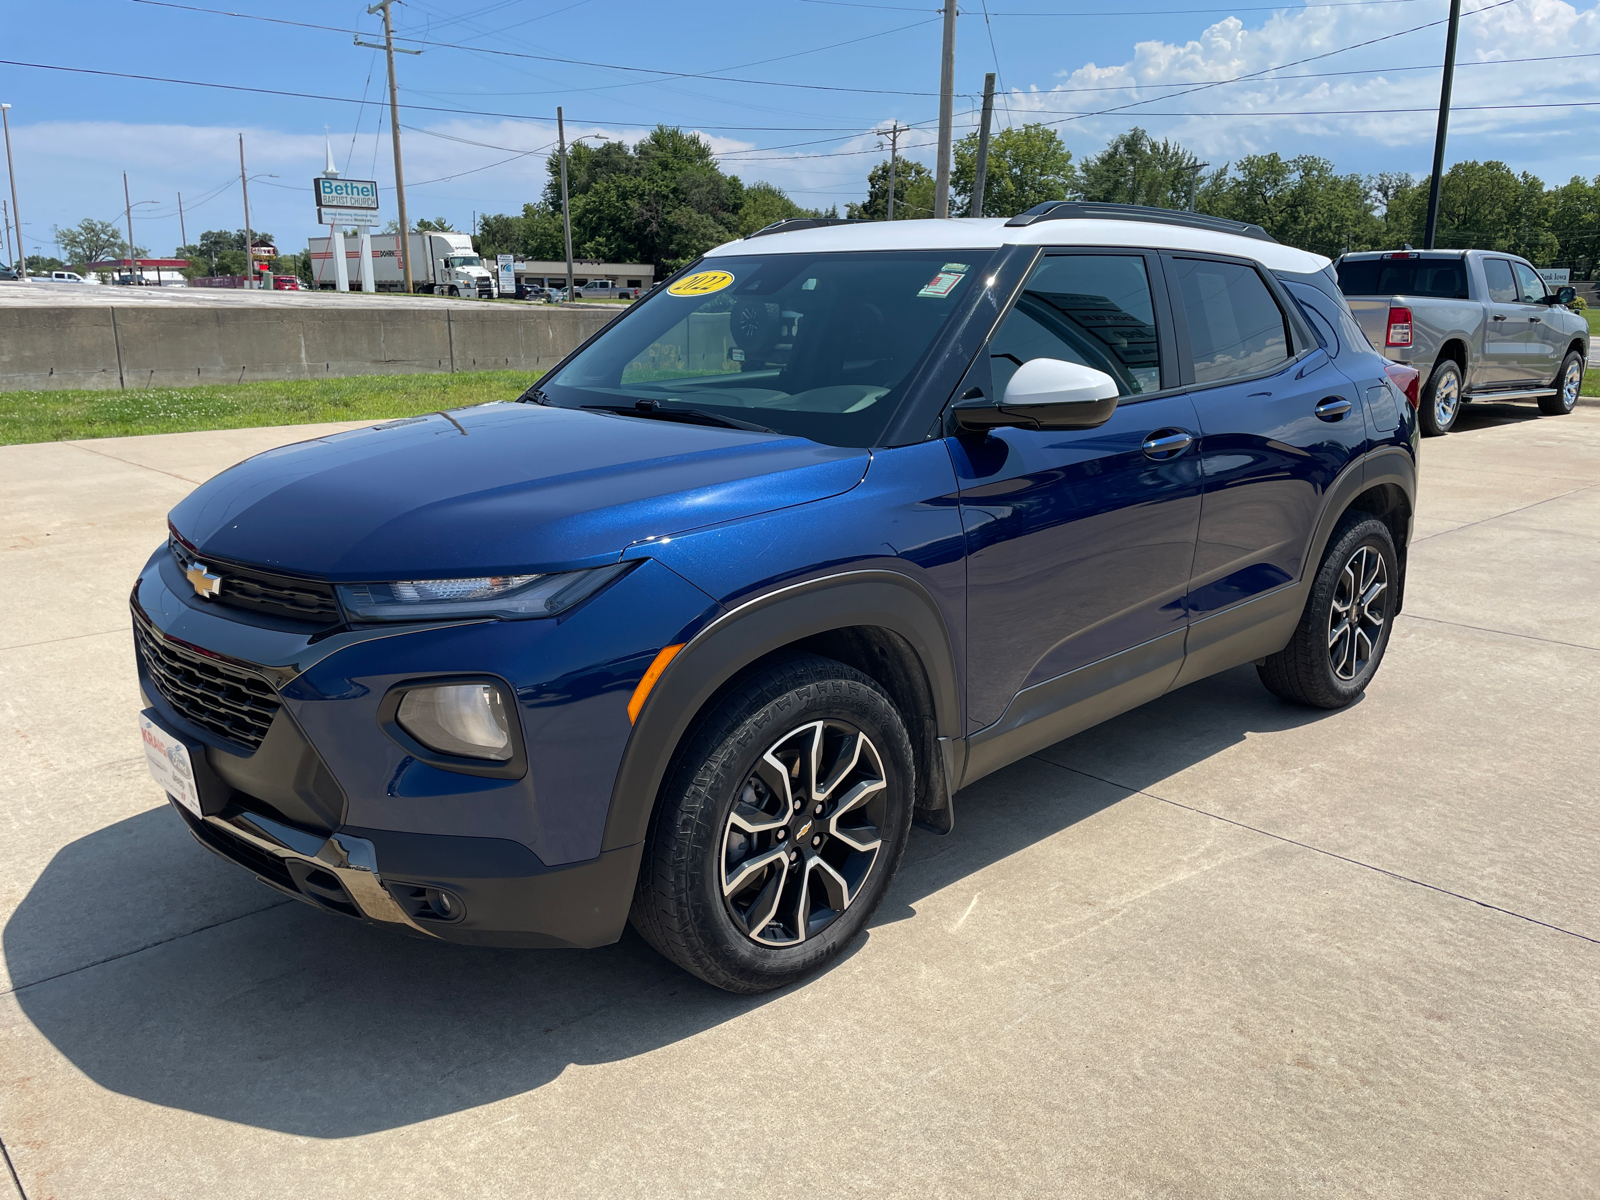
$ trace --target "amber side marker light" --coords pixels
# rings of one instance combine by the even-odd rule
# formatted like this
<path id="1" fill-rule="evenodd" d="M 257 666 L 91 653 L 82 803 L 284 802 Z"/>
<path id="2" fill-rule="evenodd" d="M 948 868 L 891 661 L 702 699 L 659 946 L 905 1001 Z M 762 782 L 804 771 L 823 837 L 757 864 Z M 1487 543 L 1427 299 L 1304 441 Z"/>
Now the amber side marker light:
<path id="1" fill-rule="evenodd" d="M 628 705 L 630 724 L 635 723 L 644 703 L 662 673 L 672 660 L 683 649 L 684 643 L 664 647 L 656 656 L 636 687 Z"/>

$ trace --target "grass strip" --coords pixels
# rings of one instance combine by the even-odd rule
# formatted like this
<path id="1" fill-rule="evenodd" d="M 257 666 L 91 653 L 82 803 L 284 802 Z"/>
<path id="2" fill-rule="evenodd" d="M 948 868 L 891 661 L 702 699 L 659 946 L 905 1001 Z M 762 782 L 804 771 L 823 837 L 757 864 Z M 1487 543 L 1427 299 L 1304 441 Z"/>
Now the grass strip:
<path id="1" fill-rule="evenodd" d="M 268 381 L 228 385 L 118 390 L 21 391 L 0 393 L 0 445 L 105 437 L 404 417 L 498 400 L 513 400 L 538 377 L 539 372 L 500 371 L 354 377 L 316 380 Z"/>

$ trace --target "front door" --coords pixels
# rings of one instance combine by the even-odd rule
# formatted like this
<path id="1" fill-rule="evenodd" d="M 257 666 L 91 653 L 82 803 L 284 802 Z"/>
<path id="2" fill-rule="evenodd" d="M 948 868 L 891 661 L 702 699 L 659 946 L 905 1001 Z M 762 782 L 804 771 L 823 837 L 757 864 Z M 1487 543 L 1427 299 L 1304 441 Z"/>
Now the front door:
<path id="1" fill-rule="evenodd" d="M 1188 605 L 1191 620 L 1183 682 L 1240 660 L 1248 641 L 1263 634 L 1278 605 L 1290 606 L 1288 587 L 1317 565 L 1306 560 L 1328 486 L 1363 453 L 1369 443 L 1361 388 L 1336 367 L 1309 329 L 1292 317 L 1288 301 L 1252 262 L 1172 255 L 1166 258 L 1178 328 L 1178 348 L 1202 432 L 1198 452 L 1205 490 Z"/>
<path id="2" fill-rule="evenodd" d="M 1041 431 L 1005 429 L 948 438 L 960 483 L 962 516 L 968 544 L 968 728 L 975 731 L 998 722 L 1018 693 L 1143 644 L 1160 643 L 1139 656 L 1141 679 L 1113 679 L 1157 695 L 1169 685 L 1181 660 L 1184 607 L 1200 510 L 1200 479 L 1190 445 L 1199 432 L 1190 398 L 1167 391 L 1178 382 L 1158 256 L 1137 252 L 1049 253 L 1037 264 L 1021 296 L 996 333 L 967 383 L 999 397 L 1018 366 L 1036 357 L 1056 358 L 1104 370 L 1118 380 L 1121 400 L 1110 421 L 1097 429 Z M 1039 713 L 1008 720 L 1008 727 Z"/>
<path id="3" fill-rule="evenodd" d="M 1547 384 L 1554 380 L 1566 350 L 1566 338 L 1556 325 L 1552 308 L 1542 302 L 1547 293 L 1545 283 L 1527 263 L 1512 261 L 1512 267 L 1518 290 L 1518 299 L 1527 315 L 1528 335 L 1526 363 L 1532 382 Z"/>

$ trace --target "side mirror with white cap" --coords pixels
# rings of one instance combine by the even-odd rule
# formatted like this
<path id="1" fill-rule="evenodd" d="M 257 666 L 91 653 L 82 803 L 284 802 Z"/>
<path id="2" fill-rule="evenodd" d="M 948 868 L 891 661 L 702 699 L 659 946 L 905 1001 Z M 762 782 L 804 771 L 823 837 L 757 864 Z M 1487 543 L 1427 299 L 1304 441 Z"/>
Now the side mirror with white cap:
<path id="1" fill-rule="evenodd" d="M 1050 358 L 1034 358 L 1018 368 L 1007 385 L 1003 397 L 997 402 L 981 397 L 957 403 L 952 409 L 962 430 L 979 431 L 1000 427 L 1017 427 L 1031 429 L 1087 429 L 1103 425 L 1115 411 L 1118 395 L 1117 381 L 1109 374 L 1087 366 Z"/>

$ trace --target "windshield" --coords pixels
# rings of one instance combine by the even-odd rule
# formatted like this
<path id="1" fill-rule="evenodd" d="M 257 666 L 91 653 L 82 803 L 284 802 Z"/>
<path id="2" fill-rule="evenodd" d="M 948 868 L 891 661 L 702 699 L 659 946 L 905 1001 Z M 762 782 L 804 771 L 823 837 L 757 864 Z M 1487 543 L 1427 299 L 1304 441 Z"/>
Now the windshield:
<path id="1" fill-rule="evenodd" d="M 478 255 L 462 255 L 460 256 L 453 256 L 448 259 L 448 265 L 452 267 L 470 267 L 479 266 L 481 261 Z"/>
<path id="2" fill-rule="evenodd" d="M 689 409 L 835 445 L 867 447 L 877 444 L 902 398 L 904 385 L 964 296 L 981 285 L 992 250 L 783 254 L 714 258 L 645 300 L 540 388 L 550 402 L 565 407 L 653 408 L 662 412 Z"/>
<path id="3" fill-rule="evenodd" d="M 1468 294 L 1464 261 L 1460 257 L 1438 258 L 1420 256 L 1402 259 L 1345 259 L 1336 266 L 1339 285 L 1344 294 L 1354 296 L 1411 295 L 1424 297 L 1466 299 Z"/>

